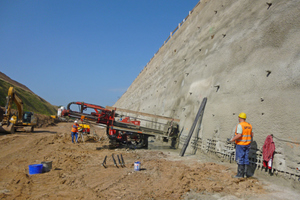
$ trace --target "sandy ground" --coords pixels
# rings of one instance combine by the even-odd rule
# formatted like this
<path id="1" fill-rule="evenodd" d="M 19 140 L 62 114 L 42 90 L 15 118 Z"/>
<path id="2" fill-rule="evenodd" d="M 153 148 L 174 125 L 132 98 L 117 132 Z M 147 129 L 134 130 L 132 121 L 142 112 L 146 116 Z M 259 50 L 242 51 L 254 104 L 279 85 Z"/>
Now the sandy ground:
<path id="1" fill-rule="evenodd" d="M 259 199 L 295 199 L 299 198 L 299 193 L 289 188 L 276 185 L 261 178 L 255 177 L 247 179 L 237 179 L 230 177 L 235 174 L 236 164 L 215 162 L 205 154 L 189 155 L 178 157 L 178 150 L 169 149 L 167 145 L 150 139 L 149 149 L 132 150 L 126 149 L 107 149 L 108 142 L 103 129 L 92 127 L 92 132 L 98 137 L 86 137 L 78 144 L 72 144 L 70 136 L 70 123 L 60 123 L 53 126 L 36 129 L 34 133 L 19 132 L 15 134 L 0 134 L 0 199 Z M 32 164 L 38 164 L 44 161 L 52 161 L 52 171 L 40 174 L 29 175 L 28 166 Z M 141 171 L 134 171 L 134 161 L 141 161 Z M 119 166 L 117 155 L 124 157 L 125 166 Z M 100 166 L 107 155 L 106 167 Z M 112 154 L 116 160 L 117 168 L 113 163 Z"/>

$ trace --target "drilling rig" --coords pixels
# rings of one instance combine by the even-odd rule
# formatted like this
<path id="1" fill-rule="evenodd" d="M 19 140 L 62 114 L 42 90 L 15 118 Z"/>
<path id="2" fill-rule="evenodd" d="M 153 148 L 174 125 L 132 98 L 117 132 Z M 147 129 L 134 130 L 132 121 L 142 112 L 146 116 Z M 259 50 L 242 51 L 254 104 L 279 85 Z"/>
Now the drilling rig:
<path id="1" fill-rule="evenodd" d="M 62 112 L 62 116 L 67 116 L 103 126 L 106 128 L 106 133 L 109 139 L 110 145 L 116 147 L 120 147 L 125 145 L 132 149 L 144 148 L 148 148 L 148 137 L 155 137 L 159 136 L 166 142 L 171 139 L 172 143 L 176 143 L 178 136 L 179 129 L 178 125 L 179 119 L 139 112 L 126 109 L 119 108 L 113 107 L 104 107 L 97 105 L 87 103 L 83 102 L 72 102 L 68 104 L 67 109 Z M 76 105 L 79 107 L 76 111 L 71 109 L 71 105 Z M 148 127 L 150 124 L 151 128 Z"/>

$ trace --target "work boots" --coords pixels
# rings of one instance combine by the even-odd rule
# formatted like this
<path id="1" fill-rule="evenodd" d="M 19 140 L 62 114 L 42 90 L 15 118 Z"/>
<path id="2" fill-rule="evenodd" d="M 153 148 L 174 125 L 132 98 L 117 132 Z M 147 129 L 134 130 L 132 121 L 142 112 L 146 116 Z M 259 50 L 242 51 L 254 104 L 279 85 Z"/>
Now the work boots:
<path id="1" fill-rule="evenodd" d="M 249 165 L 245 165 L 245 176 L 248 178 L 252 176 L 252 174 L 251 174 L 249 169 Z"/>
<path id="2" fill-rule="evenodd" d="M 239 163 L 237 171 L 237 175 L 233 177 L 236 178 L 244 178 L 245 170 L 245 165 L 240 165 Z"/>

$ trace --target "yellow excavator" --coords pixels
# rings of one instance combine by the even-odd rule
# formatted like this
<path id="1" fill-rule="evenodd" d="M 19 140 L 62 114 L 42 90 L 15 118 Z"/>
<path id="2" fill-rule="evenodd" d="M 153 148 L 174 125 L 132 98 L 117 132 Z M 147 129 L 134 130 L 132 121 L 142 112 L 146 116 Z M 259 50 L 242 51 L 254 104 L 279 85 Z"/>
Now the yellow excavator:
<path id="1" fill-rule="evenodd" d="M 23 102 L 17 95 L 13 87 L 10 87 L 8 91 L 7 102 L 5 108 L 5 114 L 3 115 L 3 119 L 1 123 L 0 124 L 0 132 L 9 133 L 15 133 L 15 131 L 19 128 L 29 127 L 31 133 L 32 131 L 33 133 L 35 127 L 37 123 L 36 119 L 33 113 L 34 112 L 24 112 L 23 109 Z M 18 113 L 13 113 L 12 110 L 12 106 L 13 102 L 16 104 Z"/>

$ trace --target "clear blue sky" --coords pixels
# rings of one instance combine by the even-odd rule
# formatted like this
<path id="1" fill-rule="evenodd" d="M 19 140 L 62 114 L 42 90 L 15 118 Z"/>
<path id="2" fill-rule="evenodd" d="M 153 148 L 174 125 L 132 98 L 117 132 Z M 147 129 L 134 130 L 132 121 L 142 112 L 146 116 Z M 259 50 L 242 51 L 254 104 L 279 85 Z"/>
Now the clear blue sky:
<path id="1" fill-rule="evenodd" d="M 103 106 L 112 106 L 123 94 L 161 46 L 170 34 L 195 6 L 199 0 L 0 0 L 0 71 L 15 80 L 25 85 L 35 93 L 54 105 L 66 105 L 73 101 L 82 101 Z"/>

